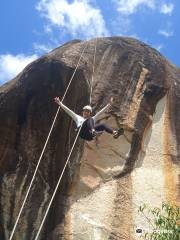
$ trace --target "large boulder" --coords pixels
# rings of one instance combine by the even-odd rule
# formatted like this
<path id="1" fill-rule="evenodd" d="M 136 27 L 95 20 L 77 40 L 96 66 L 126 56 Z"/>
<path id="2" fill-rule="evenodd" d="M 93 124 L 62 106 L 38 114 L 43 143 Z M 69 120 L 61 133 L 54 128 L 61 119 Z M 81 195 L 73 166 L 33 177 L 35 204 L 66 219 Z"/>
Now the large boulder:
<path id="1" fill-rule="evenodd" d="M 0 239 L 8 239 L 23 201 L 55 115 L 57 107 L 53 100 L 56 95 L 62 97 L 75 69 L 81 54 L 86 45 L 85 50 L 64 101 L 69 108 L 80 114 L 83 106 L 89 103 L 91 85 L 92 87 L 92 105 L 95 114 L 107 103 L 112 95 L 115 103 L 100 119 L 115 128 L 124 127 L 125 133 L 116 140 L 112 136 L 105 133 L 92 142 L 85 142 L 81 139 L 78 140 L 43 228 L 40 239 L 54 240 L 59 239 L 87 240 L 94 239 L 136 239 L 137 235 L 135 231 L 137 227 L 146 227 L 145 220 L 137 212 L 138 206 L 145 202 L 155 206 L 160 205 L 163 200 L 176 204 L 180 202 L 179 183 L 179 157 L 180 129 L 179 125 L 180 85 L 180 70 L 169 62 L 159 53 L 154 49 L 141 42 L 131 38 L 114 37 L 94 39 L 87 42 L 76 40 L 68 43 L 56 49 L 27 66 L 17 77 L 0 88 L 0 170 L 1 174 L 0 183 L 1 194 L 0 199 Z M 61 110 L 59 114 L 40 165 L 37 174 L 14 235 L 14 239 L 34 239 L 52 194 L 76 135 L 74 122 Z M 92 74 L 95 44 L 97 44 L 96 60 L 93 78 Z"/>

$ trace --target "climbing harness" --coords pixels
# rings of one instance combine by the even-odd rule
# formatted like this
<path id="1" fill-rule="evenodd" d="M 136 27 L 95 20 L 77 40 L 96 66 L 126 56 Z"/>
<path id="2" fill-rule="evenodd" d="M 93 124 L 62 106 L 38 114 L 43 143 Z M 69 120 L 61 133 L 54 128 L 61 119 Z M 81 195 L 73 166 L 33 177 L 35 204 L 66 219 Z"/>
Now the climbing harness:
<path id="1" fill-rule="evenodd" d="M 26 194 L 22 205 L 19 212 L 15 223 L 9 239 L 10 240 L 12 240 L 13 237 L 19 220 L 22 213 L 23 209 L 28 197 L 33 183 L 41 161 L 43 155 L 45 150 L 50 137 L 53 129 L 59 112 L 61 107 L 59 106 L 56 113 L 52 124 L 47 138 L 42 151 L 38 160 L 38 162 L 32 178 L 28 189 Z M 88 45 L 88 42 L 87 42 L 84 47 L 80 56 L 77 64 L 75 69 L 73 73 L 66 89 L 63 97 L 62 100 L 63 101 L 71 84 L 78 67 L 84 53 L 84 52 Z"/>

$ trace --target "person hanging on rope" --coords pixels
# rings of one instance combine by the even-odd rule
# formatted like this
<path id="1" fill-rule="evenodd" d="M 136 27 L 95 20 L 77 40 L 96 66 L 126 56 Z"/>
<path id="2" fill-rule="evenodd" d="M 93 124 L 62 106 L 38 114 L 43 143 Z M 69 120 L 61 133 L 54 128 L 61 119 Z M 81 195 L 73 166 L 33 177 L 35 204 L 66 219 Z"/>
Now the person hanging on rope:
<path id="1" fill-rule="evenodd" d="M 79 135 L 81 138 L 86 140 L 89 141 L 93 140 L 99 132 L 106 132 L 113 135 L 114 138 L 116 139 L 125 132 L 124 131 L 123 127 L 117 130 L 113 129 L 107 125 L 108 124 L 102 123 L 96 124 L 97 118 L 109 108 L 113 102 L 113 98 L 111 98 L 110 103 L 109 103 L 102 109 L 97 113 L 95 114 L 97 115 L 92 116 L 92 107 L 88 105 L 83 107 L 82 116 L 79 115 L 75 113 L 66 106 L 60 101 L 59 97 L 55 97 L 54 99 L 57 104 L 62 107 L 63 110 L 75 121 L 77 128 L 81 127 L 81 129 Z"/>

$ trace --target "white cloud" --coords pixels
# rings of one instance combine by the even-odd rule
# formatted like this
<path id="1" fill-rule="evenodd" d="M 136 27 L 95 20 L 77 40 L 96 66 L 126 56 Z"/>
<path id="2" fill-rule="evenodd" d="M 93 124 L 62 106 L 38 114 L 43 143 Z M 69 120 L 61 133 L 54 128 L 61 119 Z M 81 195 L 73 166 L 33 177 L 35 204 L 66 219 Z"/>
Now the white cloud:
<path id="1" fill-rule="evenodd" d="M 50 44 L 45 44 L 33 43 L 33 45 L 34 49 L 37 54 L 42 54 L 50 52 L 50 51 L 54 49 L 52 48 L 55 48 L 55 46 L 51 46 Z"/>
<path id="2" fill-rule="evenodd" d="M 172 3 L 166 4 L 168 3 L 163 3 L 161 6 L 160 11 L 161 13 L 169 15 L 172 15 L 172 13 L 174 9 L 174 5 Z"/>
<path id="3" fill-rule="evenodd" d="M 168 38 L 172 36 L 173 36 L 174 32 L 173 34 L 173 31 L 167 30 L 159 30 L 158 33 L 163 36 Z"/>
<path id="4" fill-rule="evenodd" d="M 0 55 L 0 82 L 1 84 L 13 78 L 19 73 L 31 62 L 36 59 L 37 59 L 37 55 L 25 56 L 24 54 L 20 54 L 13 56 L 15 55 L 7 54 L 3 54 L 5 55 Z"/>
<path id="5" fill-rule="evenodd" d="M 70 2 L 67 0 L 40 0 L 37 6 L 37 10 L 43 14 L 43 16 L 47 18 L 49 22 L 48 30 L 50 30 L 50 26 L 54 26 L 60 29 L 65 29 L 67 33 L 74 37 L 81 35 L 80 36 L 88 38 L 96 36 L 104 36 L 108 35 L 108 30 L 106 29 L 105 22 L 100 9 L 96 7 L 93 7 L 90 0 L 74 0 Z"/>
<path id="6" fill-rule="evenodd" d="M 149 8 L 154 9 L 155 7 L 155 0 L 115 0 L 117 4 L 118 7 L 118 11 L 123 14 L 125 15 L 129 15 L 135 13 L 140 6 L 145 6 Z"/>
<path id="7" fill-rule="evenodd" d="M 154 48 L 155 48 L 159 51 L 161 51 L 164 47 L 164 45 L 162 44 L 157 44 L 159 45 L 155 45 Z"/>

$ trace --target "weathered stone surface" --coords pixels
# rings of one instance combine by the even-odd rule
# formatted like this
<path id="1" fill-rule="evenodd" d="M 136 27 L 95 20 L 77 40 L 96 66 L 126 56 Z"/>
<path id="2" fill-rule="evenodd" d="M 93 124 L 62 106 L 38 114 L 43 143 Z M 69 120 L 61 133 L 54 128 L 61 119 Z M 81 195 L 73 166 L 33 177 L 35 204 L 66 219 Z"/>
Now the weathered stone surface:
<path id="1" fill-rule="evenodd" d="M 71 239 L 75 240 L 104 239 L 122 239 L 129 240 L 136 239 L 135 227 L 147 227 L 144 219 L 136 213 L 139 205 L 145 202 L 155 206 L 159 205 L 163 200 L 178 204 L 180 200 L 179 185 L 179 156 L 180 131 L 179 122 L 180 70 L 171 64 L 156 51 L 143 43 L 134 39 L 114 37 L 98 39 L 94 79 L 92 83 L 93 90 L 92 103 L 95 112 L 102 108 L 109 100 L 112 95 L 115 100 L 113 107 L 103 116 L 101 120 L 116 128 L 123 125 L 126 130 L 125 134 L 116 140 L 106 133 L 100 136 L 97 141 L 86 143 L 79 139 L 42 232 L 41 239 Z M 0 160 L 1 181 L 0 185 L 1 191 L 0 206 L 1 210 L 0 223 L 0 238 L 7 240 L 21 205 L 57 108 L 52 99 L 57 95 L 62 96 L 78 61 L 80 55 L 86 43 L 78 41 L 73 41 L 55 50 L 31 64 L 19 75 L 14 79 L 0 88 Z M 14 239 L 33 239 L 40 224 L 48 202 L 58 179 L 75 136 L 75 125 L 65 113 L 61 111 L 43 158 L 29 198 L 20 220 Z M 83 105 L 88 104 L 89 98 L 95 40 L 90 40 L 88 44 L 64 103 L 79 114 Z"/>

